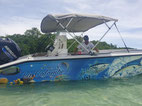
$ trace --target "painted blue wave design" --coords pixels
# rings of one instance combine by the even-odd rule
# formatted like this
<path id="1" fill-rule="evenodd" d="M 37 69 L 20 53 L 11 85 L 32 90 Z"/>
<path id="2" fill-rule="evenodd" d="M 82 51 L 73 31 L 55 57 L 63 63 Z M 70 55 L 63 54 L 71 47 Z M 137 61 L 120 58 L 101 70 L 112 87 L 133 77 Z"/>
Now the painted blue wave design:
<path id="1" fill-rule="evenodd" d="M 140 70 L 142 73 L 142 65 L 141 61 L 142 63 L 142 58 L 136 60 L 134 60 L 127 63 L 123 66 L 122 67 L 122 68 L 117 71 L 115 71 L 115 72 L 112 76 L 112 77 L 117 75 L 117 77 L 119 73 L 120 77 L 123 76 L 124 76 L 123 73 L 124 75 L 124 71 L 125 71 L 125 76 L 130 77 L 130 76 L 134 76 L 136 74 L 140 74 Z M 138 71 L 139 71 L 139 72 L 138 73 Z"/>
<path id="2" fill-rule="evenodd" d="M 14 80 L 26 78 L 24 79 L 31 79 L 33 75 L 34 76 L 35 76 L 31 81 L 35 82 L 50 81 L 57 81 L 74 80 L 78 80 L 99 79 L 116 78 L 120 78 L 132 76 L 142 73 L 142 56 L 129 56 L 123 57 L 125 56 L 121 57 L 110 57 L 100 58 L 80 59 L 65 60 L 53 61 L 48 61 L 32 62 L 24 63 L 13 66 L 16 67 L 19 69 L 18 73 L 13 74 L 9 75 L 4 75 L 0 73 L 0 81 L 4 78 L 8 79 L 9 82 L 13 82 Z M 2 71 L 4 70 L 0 70 L 0 72 Z"/>

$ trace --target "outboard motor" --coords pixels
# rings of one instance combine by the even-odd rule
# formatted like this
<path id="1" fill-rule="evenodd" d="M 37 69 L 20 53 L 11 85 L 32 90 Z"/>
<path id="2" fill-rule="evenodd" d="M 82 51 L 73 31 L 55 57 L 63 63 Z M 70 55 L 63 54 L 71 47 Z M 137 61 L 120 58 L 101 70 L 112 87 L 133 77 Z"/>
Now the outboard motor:
<path id="1" fill-rule="evenodd" d="M 21 56 L 21 49 L 19 47 L 12 39 L 8 38 L 0 38 L 0 65 L 13 61 L 17 59 Z"/>

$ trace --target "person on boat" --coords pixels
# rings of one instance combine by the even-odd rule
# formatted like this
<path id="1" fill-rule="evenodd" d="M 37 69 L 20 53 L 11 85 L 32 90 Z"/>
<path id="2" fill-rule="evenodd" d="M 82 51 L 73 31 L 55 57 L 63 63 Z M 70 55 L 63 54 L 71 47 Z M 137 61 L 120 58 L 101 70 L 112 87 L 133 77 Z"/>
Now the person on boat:
<path id="1" fill-rule="evenodd" d="M 88 51 L 90 51 L 91 52 L 92 48 L 94 47 L 94 44 L 92 42 L 89 42 L 89 37 L 86 35 L 83 38 L 84 39 L 84 42 L 82 42 L 82 45 L 78 45 L 77 49 L 78 49 L 78 54 L 89 54 L 89 52 Z M 99 51 L 97 48 L 94 49 L 98 53 Z M 83 45 L 84 47 L 81 46 Z M 86 49 L 88 49 L 88 51 Z M 86 47 L 84 48 L 84 47 Z M 85 48 L 87 48 L 85 49 Z"/>

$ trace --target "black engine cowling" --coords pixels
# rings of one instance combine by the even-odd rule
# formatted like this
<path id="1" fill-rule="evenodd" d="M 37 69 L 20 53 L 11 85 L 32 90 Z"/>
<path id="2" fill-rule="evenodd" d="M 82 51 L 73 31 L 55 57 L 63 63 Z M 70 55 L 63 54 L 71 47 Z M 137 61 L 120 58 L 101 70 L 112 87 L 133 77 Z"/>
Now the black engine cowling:
<path id="1" fill-rule="evenodd" d="M 13 61 L 17 59 L 21 56 L 21 49 L 19 47 L 12 39 L 8 38 L 0 38 L 0 65 Z"/>

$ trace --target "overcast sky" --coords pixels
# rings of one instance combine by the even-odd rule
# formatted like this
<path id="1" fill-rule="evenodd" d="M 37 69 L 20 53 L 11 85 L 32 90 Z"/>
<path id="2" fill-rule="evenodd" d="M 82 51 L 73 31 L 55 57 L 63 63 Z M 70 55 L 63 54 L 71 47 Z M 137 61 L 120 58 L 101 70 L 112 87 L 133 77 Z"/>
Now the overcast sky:
<path id="1" fill-rule="evenodd" d="M 118 19 L 119 20 L 117 24 L 124 39 L 126 43 L 129 47 L 138 48 L 142 48 L 142 0 L 0 0 L 0 35 L 13 34 L 17 33 L 18 34 L 23 34 L 27 29 L 31 29 L 33 27 L 37 27 L 39 30 L 41 21 L 47 14 L 66 13 L 80 13 L 95 14 L 100 15 L 107 16 Z M 123 46 L 122 42 L 118 34 L 115 29 L 114 27 L 103 40 L 104 41 L 115 44 L 119 46 Z M 86 32 L 85 34 L 87 34 L 90 36 L 90 40 L 98 40 L 105 31 L 106 30 L 105 26 L 102 25 L 95 28 Z"/>

